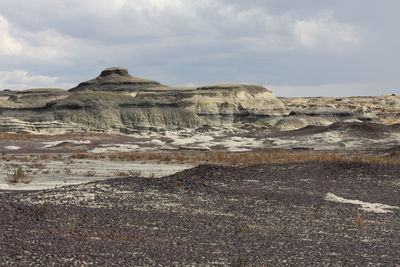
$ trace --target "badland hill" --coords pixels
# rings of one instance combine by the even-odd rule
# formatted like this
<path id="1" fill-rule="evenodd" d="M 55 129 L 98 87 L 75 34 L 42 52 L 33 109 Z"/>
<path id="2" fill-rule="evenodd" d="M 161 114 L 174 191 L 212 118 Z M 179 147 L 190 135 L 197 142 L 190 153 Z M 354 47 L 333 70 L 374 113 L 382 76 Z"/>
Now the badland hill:
<path id="1" fill-rule="evenodd" d="M 127 69 L 113 67 L 102 71 L 98 77 L 82 83 L 67 91 L 59 89 L 33 89 L 21 91 L 4 90 L 0 92 L 0 132 L 58 133 L 82 131 L 133 133 L 143 129 L 197 129 L 203 127 L 226 127 L 230 128 L 261 127 L 267 132 L 294 130 L 308 126 L 326 126 L 336 122 L 359 123 L 365 122 L 391 124 L 400 123 L 400 96 L 390 95 L 376 97 L 322 98 L 278 98 L 264 87 L 256 85 L 232 84 L 222 84 L 198 87 L 180 88 L 167 86 L 155 81 L 131 76 Z"/>

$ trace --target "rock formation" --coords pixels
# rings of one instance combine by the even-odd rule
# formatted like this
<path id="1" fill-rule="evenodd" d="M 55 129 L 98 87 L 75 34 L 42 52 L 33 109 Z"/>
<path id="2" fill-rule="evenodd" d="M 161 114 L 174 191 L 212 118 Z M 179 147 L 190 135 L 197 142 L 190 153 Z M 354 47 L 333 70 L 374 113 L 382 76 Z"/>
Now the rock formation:
<path id="1" fill-rule="evenodd" d="M 19 131 L 24 131 L 20 127 L 25 127 L 27 131 L 33 131 L 38 127 L 28 123 L 57 122 L 81 125 L 78 129 L 86 127 L 91 130 L 96 129 L 100 131 L 112 131 L 130 133 L 142 128 L 197 128 L 205 125 L 238 127 L 248 123 L 261 126 L 270 122 L 273 117 L 280 116 L 285 113 L 284 106 L 273 94 L 264 87 L 251 85 L 230 84 L 188 88 L 176 88 L 163 86 L 158 82 L 129 76 L 127 69 L 117 68 L 110 68 L 101 72 L 100 76 L 95 79 L 79 84 L 77 87 L 70 89 L 68 97 L 56 99 L 50 97 L 40 106 L 34 105 L 14 106 L 9 103 L 9 107 L 4 107 L 0 110 L 2 117 L 9 117 L 17 119 L 17 121 L 8 120 L 7 127 L 0 128 L 4 130 L 14 128 Z M 9 102 L 16 103 L 11 92 L 4 92 L 7 96 Z M 12 127 L 12 122 L 16 123 Z"/>
<path id="2" fill-rule="evenodd" d="M 212 125 L 217 126 L 225 125 L 232 126 L 239 126 L 248 123 L 253 123 L 260 126 L 268 121 L 275 116 L 280 116 L 285 113 L 284 106 L 273 94 L 264 87 L 253 85 L 247 85 L 234 84 L 230 85 L 217 85 L 188 89 L 179 91 L 147 92 L 141 92 L 135 98 L 146 103 L 161 107 L 166 106 L 173 107 L 177 110 L 183 110 L 191 114 L 197 121 L 196 126 Z"/>
<path id="3" fill-rule="evenodd" d="M 14 108 L 39 107 L 44 106 L 47 102 L 64 98 L 68 97 L 69 93 L 66 91 L 61 89 L 39 88 L 29 89 L 20 91 L 16 91 L 6 90 L 0 91 L 0 108 L 4 107 L 5 108 L 16 107 Z"/>
<path id="4" fill-rule="evenodd" d="M 65 127 L 65 131 L 93 131 L 130 133 L 145 128 L 159 128 L 166 129 L 187 128 L 194 129 L 205 126 L 228 127 L 238 128 L 248 125 L 265 128 L 267 132 L 298 129 L 309 125 L 324 126 L 337 122 L 348 121 L 361 121 L 395 123 L 400 121 L 400 97 L 393 95 L 371 98 L 276 98 L 272 92 L 261 86 L 238 84 L 225 84 L 186 88 L 165 87 L 156 81 L 130 76 L 126 68 L 107 68 L 96 78 L 82 83 L 68 91 L 56 89 L 39 89 L 20 91 L 0 91 L 0 131 L 39 132 L 45 131 L 51 133 L 52 126 L 58 134 Z"/>
<path id="5" fill-rule="evenodd" d="M 134 77 L 129 74 L 127 69 L 123 68 L 115 67 L 104 69 L 101 73 L 97 78 L 81 83 L 76 87 L 69 90 L 71 92 L 75 92 L 87 90 L 94 91 L 101 91 L 124 92 L 135 92 L 147 89 L 148 88 L 160 87 L 161 85 L 159 82 L 142 78 Z"/>
<path id="6" fill-rule="evenodd" d="M 322 110 L 337 110 L 338 112 L 342 111 L 353 114 L 352 118 L 342 118 L 342 120 L 355 119 L 359 121 L 363 121 L 380 122 L 386 124 L 400 123 L 400 96 L 396 96 L 395 94 L 389 94 L 385 95 L 372 97 L 370 96 L 346 97 L 305 97 L 283 98 L 279 98 L 284 104 L 287 110 L 297 114 L 308 114 L 310 115 L 317 114 Z"/>
<path id="7" fill-rule="evenodd" d="M 93 128 L 88 128 L 87 126 L 78 124 L 59 121 L 46 121 L 38 122 L 30 121 L 32 122 L 24 121 L 10 117 L 6 117 L 0 116 L 0 132 L 26 133 L 52 134 L 60 134 L 72 132 L 86 132 L 90 131 L 94 132 L 97 130 Z"/>
<path id="8" fill-rule="evenodd" d="M 276 132 L 268 134 L 264 144 L 270 148 L 276 148 L 291 149 L 296 148 L 316 150 L 345 150 L 366 150 L 375 151 L 382 150 L 394 147 L 399 147 L 400 143 L 400 128 L 398 124 L 388 125 L 366 122 L 337 122 L 326 126 L 314 126 L 310 125 L 297 130 Z"/>

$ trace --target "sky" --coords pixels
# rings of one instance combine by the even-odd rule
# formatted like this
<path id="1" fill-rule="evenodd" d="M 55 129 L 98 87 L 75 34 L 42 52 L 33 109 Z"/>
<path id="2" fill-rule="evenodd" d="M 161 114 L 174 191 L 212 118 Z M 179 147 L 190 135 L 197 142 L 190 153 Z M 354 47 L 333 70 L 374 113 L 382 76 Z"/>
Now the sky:
<path id="1" fill-rule="evenodd" d="M 177 86 L 195 86 L 224 83 L 262 84 L 279 96 L 337 96 L 378 95 L 390 93 L 400 94 L 400 37 L 398 33 L 400 1 L 394 0 L 175 0 L 0 0 L 0 89 L 21 89 L 44 87 L 69 89 L 81 82 L 94 78 L 105 68 L 115 66 L 128 68 L 131 75 L 156 80 L 166 85 Z"/>

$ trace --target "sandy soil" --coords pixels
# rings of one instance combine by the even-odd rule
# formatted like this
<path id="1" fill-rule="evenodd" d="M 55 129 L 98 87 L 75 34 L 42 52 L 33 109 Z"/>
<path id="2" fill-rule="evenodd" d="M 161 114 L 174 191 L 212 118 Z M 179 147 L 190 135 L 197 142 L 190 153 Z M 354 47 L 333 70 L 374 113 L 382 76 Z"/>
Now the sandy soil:
<path id="1" fill-rule="evenodd" d="M 135 175 L 139 175 L 145 177 L 160 177 L 175 173 L 191 167 L 190 165 L 177 163 L 145 162 L 135 162 L 113 161 L 106 159 L 95 160 L 87 159 L 68 159 L 68 156 L 60 155 L 60 160 L 44 160 L 39 157 L 35 156 L 29 161 L 20 157 L 6 162 L 0 162 L 0 190 L 39 190 L 84 183 L 112 178 L 112 177 L 119 178 Z M 14 166 L 22 166 L 32 180 L 29 184 L 20 183 L 10 184 L 7 180 L 7 174 L 15 168 Z"/>

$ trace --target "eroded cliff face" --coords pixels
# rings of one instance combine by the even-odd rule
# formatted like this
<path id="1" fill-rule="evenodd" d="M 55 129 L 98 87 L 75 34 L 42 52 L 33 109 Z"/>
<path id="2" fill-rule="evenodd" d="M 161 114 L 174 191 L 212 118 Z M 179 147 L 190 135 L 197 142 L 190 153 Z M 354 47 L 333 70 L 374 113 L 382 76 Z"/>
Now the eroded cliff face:
<path id="1" fill-rule="evenodd" d="M 372 98 L 278 98 L 263 86 L 236 84 L 225 84 L 188 88 L 178 88 L 163 86 L 158 82 L 131 76 L 125 68 L 110 68 L 105 70 L 95 79 L 82 83 L 68 91 L 53 89 L 41 89 L 21 91 L 0 91 L 0 131 L 19 132 L 58 133 L 62 132 L 85 131 L 115 132 L 130 133 L 139 131 L 144 128 L 172 129 L 181 128 L 197 129 L 204 126 L 229 127 L 239 127 L 250 126 L 262 127 L 268 131 L 294 130 L 310 125 L 323 126 L 342 121 L 362 121 L 392 123 L 399 122 L 400 100 L 398 96 L 387 96 Z"/>
<path id="2" fill-rule="evenodd" d="M 295 130 L 309 125 L 318 126 L 325 126 L 337 122 L 372 122 L 386 124 L 393 124 L 400 123 L 400 97 L 393 94 L 371 97 L 372 96 L 347 97 L 306 97 L 284 98 L 278 98 L 284 103 L 286 110 L 290 111 L 290 115 L 281 119 L 277 125 L 280 130 Z"/>
<path id="3" fill-rule="evenodd" d="M 284 104 L 287 109 L 301 113 L 305 113 L 323 109 L 332 109 L 341 110 L 355 114 L 359 114 L 360 116 L 373 119 L 376 118 L 385 124 L 391 124 L 400 123 L 400 96 L 396 96 L 395 94 L 385 94 L 387 95 L 376 96 L 340 97 L 306 97 L 284 98 L 279 98 Z"/>
<path id="4" fill-rule="evenodd" d="M 108 132 L 112 131 L 116 132 L 131 133 L 143 128 L 161 128 L 165 129 L 184 128 L 195 129 L 206 125 L 219 126 L 239 127 L 245 124 L 264 125 L 276 117 L 282 116 L 286 112 L 283 103 L 264 87 L 252 85 L 231 84 L 189 88 L 176 88 L 163 86 L 158 82 L 131 76 L 125 68 L 110 68 L 103 71 L 97 78 L 80 84 L 68 92 L 64 91 L 62 97 L 56 98 L 42 95 L 37 97 L 40 101 L 35 104 L 27 102 L 22 104 L 17 102 L 12 92 L 4 92 L 4 104 L 0 110 L 1 115 L 7 123 L 0 130 L 7 131 L 23 131 L 32 132 L 39 128 L 51 130 L 47 126 L 49 122 L 59 122 L 63 125 L 71 123 L 71 127 L 65 127 L 66 131 L 71 131 L 74 127 L 80 131 L 84 129 Z"/>
<path id="5" fill-rule="evenodd" d="M 272 92 L 263 87 L 251 85 L 239 85 L 233 84 L 231 85 L 216 85 L 183 90 L 184 91 L 146 92 L 142 92 L 137 95 L 136 98 L 146 103 L 161 107 L 166 106 L 174 107 L 175 110 L 183 110 L 187 113 L 193 114 L 192 117 L 197 122 L 193 125 L 200 126 L 208 125 L 215 126 L 229 126 L 238 127 L 247 123 L 251 123 L 256 125 L 261 126 L 276 116 L 280 116 L 286 112 L 283 103 L 274 96 Z"/>

